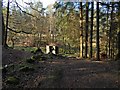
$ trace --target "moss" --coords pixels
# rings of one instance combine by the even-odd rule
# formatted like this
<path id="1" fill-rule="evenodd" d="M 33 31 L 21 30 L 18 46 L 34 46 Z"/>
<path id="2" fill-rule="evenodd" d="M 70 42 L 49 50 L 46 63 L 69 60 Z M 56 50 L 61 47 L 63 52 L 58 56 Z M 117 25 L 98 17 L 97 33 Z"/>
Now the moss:
<path id="1" fill-rule="evenodd" d="M 40 48 L 36 48 L 34 51 L 34 54 L 43 54 L 42 50 Z"/>
<path id="2" fill-rule="evenodd" d="M 42 61 L 48 59 L 44 56 L 40 55 L 35 55 L 37 56 L 32 56 L 31 59 L 39 61 Z"/>
<path id="3" fill-rule="evenodd" d="M 24 66 L 20 68 L 19 71 L 26 72 L 33 71 L 35 69 L 33 68 L 28 66 Z"/>
<path id="4" fill-rule="evenodd" d="M 6 81 L 7 84 L 12 84 L 16 85 L 19 84 L 19 79 L 15 77 L 11 76 L 12 77 L 8 77 Z"/>
<path id="5" fill-rule="evenodd" d="M 35 61 L 35 59 L 31 58 L 30 59 L 26 59 L 26 62 L 29 63 L 34 63 Z"/>

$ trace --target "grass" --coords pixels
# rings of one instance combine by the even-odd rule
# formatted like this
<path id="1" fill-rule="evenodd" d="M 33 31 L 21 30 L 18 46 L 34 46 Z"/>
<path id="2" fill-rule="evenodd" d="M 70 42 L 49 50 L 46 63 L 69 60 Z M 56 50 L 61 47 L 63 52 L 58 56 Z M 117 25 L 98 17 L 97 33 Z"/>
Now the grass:
<path id="1" fill-rule="evenodd" d="M 37 49 L 37 47 L 31 47 L 19 46 L 14 46 L 14 49 L 22 50 L 30 52 L 35 52 Z M 45 52 L 45 47 L 40 47 L 43 52 Z"/>
<path id="2" fill-rule="evenodd" d="M 7 77 L 6 83 L 8 84 L 12 84 L 16 85 L 19 84 L 19 79 L 13 76 L 9 76 L 11 77 Z"/>

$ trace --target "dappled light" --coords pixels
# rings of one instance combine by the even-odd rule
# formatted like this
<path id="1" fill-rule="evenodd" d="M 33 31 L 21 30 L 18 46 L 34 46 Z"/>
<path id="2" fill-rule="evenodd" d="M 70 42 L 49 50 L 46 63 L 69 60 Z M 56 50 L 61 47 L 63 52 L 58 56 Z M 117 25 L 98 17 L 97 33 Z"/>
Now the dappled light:
<path id="1" fill-rule="evenodd" d="M 2 89 L 17 88 L 38 88 L 36 89 L 43 88 L 116 88 L 120 87 L 119 77 L 120 71 L 119 64 L 120 66 L 120 5 L 120 1 L 116 2 L 111 1 L 101 2 L 103 1 L 98 2 L 94 1 L 86 2 L 70 2 L 62 0 L 50 0 L 50 2 L 46 0 L 2 0 L 0 3 L 0 16 L 2 22 L 1 25 L 0 31 L 2 31 L 1 40 L 2 38 L 2 64 L 1 68 L 2 74 Z"/>

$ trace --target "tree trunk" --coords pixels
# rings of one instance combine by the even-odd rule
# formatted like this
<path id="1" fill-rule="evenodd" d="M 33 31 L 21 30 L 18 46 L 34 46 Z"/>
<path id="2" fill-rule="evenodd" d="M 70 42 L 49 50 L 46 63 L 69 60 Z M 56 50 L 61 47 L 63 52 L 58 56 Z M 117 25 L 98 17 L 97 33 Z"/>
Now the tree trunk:
<path id="1" fill-rule="evenodd" d="M 0 33 L 1 35 L 0 36 L 2 36 L 0 41 L 2 41 L 1 44 L 2 42 L 2 46 L 4 46 L 5 38 L 4 40 L 5 30 L 4 19 L 2 9 L 2 1 L 0 1 L 0 10 L 1 8 L 0 13 L 0 19 L 2 22 L 0 28 L 1 26 L 1 32 L 3 33 Z"/>
<path id="2" fill-rule="evenodd" d="M 9 13 L 9 4 L 10 4 L 9 0 L 8 1 L 7 10 L 6 23 L 6 28 L 4 37 L 5 41 L 4 42 L 4 46 L 7 47 L 7 33 L 8 25 Z"/>
<path id="3" fill-rule="evenodd" d="M 99 40 L 99 2 L 97 2 L 97 9 L 96 7 L 97 11 L 97 24 L 96 37 L 96 48 L 97 50 L 96 55 L 96 59 L 99 60 L 100 60 L 100 54 L 98 53 L 100 53 Z"/>
<path id="4" fill-rule="evenodd" d="M 93 55 L 92 51 L 93 51 L 92 45 L 93 41 L 92 42 L 93 34 L 93 22 L 94 10 L 94 2 L 91 2 L 92 6 L 91 9 L 92 7 L 91 12 L 91 25 L 90 38 L 90 57 L 91 59 Z"/>
<path id="5" fill-rule="evenodd" d="M 5 27 L 3 14 L 2 12 L 2 44 L 4 47 L 5 37 Z"/>
<path id="6" fill-rule="evenodd" d="M 80 57 L 83 58 L 83 11 L 82 2 L 80 2 Z"/>
<path id="7" fill-rule="evenodd" d="M 112 51 L 111 53 L 112 49 L 111 45 L 112 35 L 112 28 L 113 16 L 113 2 L 112 5 L 111 16 L 110 15 L 111 19 L 110 25 L 109 36 L 109 58 L 112 58 Z"/>
<path id="8" fill-rule="evenodd" d="M 108 20 L 109 16 L 109 12 L 108 14 L 109 10 L 109 5 L 108 3 L 107 10 L 107 31 L 109 29 L 109 25 L 108 21 L 110 20 Z M 108 38 L 107 36 L 106 47 L 106 55 L 108 55 Z M 108 31 L 107 32 L 108 34 Z"/>
<path id="9" fill-rule="evenodd" d="M 89 12 L 89 4 L 90 3 L 86 2 L 86 24 L 85 37 L 85 58 L 87 58 L 88 50 L 88 23 L 89 19 L 88 21 L 89 14 L 88 16 Z"/>
<path id="10" fill-rule="evenodd" d="M 120 59 L 120 32 L 118 32 L 117 39 L 118 39 L 117 42 L 118 53 L 117 54 L 116 59 Z"/>
<path id="11" fill-rule="evenodd" d="M 117 43 L 116 41 L 117 45 L 117 49 L 118 51 L 116 57 L 117 60 L 120 60 L 120 29 L 119 27 L 119 31 L 117 35 Z M 120 22 L 120 18 L 120 12 L 118 12 L 119 16 L 118 17 L 118 22 Z M 120 11 L 120 0 L 119 3 L 119 10 L 117 11 Z M 120 23 L 119 24 L 118 26 L 120 27 Z M 119 64 L 120 64 L 120 63 L 119 62 Z"/>

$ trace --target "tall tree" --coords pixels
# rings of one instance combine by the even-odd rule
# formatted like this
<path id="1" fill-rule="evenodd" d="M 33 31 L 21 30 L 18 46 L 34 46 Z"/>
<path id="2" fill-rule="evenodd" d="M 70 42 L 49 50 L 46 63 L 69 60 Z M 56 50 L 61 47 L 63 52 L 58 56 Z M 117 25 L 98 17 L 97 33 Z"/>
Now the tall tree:
<path id="1" fill-rule="evenodd" d="M 82 2 L 80 2 L 80 57 L 83 57 L 83 9 Z"/>
<path id="2" fill-rule="evenodd" d="M 5 39 L 4 42 L 4 46 L 7 47 L 7 33 L 8 25 L 9 13 L 9 9 L 10 1 L 8 0 L 7 8 L 7 12 L 6 21 L 6 25 L 4 38 Z"/>
<path id="3" fill-rule="evenodd" d="M 93 36 L 93 22 L 94 10 L 94 2 L 91 2 L 92 5 L 91 10 L 91 25 L 90 38 L 90 57 L 91 59 L 93 55 L 92 51 L 93 51 L 92 45 L 93 41 L 92 42 Z"/>
<path id="4" fill-rule="evenodd" d="M 5 29 L 4 18 L 2 8 L 2 1 L 0 2 L 1 6 L 0 4 L 1 8 L 0 7 L 1 11 L 0 9 L 1 13 L 1 17 L 2 25 L 1 29 L 2 31 L 2 36 L 1 34 L 2 38 L 2 46 L 4 46 L 5 38 Z"/>
<path id="5" fill-rule="evenodd" d="M 120 29 L 119 27 L 118 39 L 119 37 L 118 42 L 119 42 L 118 45 L 118 55 L 119 57 L 117 58 L 120 58 Z M 119 2 L 119 12 L 120 10 L 120 0 Z M 119 23 L 120 21 L 120 11 L 119 13 Z M 120 22 L 118 26 L 120 27 Z"/>
<path id="6" fill-rule="evenodd" d="M 86 2 L 86 24 L 85 37 L 85 58 L 87 58 L 88 50 L 88 27 L 89 21 L 88 23 L 89 19 L 88 21 L 89 17 L 89 2 Z"/>
<path id="7" fill-rule="evenodd" d="M 113 16 L 113 2 L 110 3 L 112 3 L 111 8 L 111 13 L 110 17 L 111 19 L 110 24 L 109 37 L 109 58 L 111 58 L 112 47 L 111 46 L 111 42 L 112 38 L 111 40 L 112 36 L 112 28 Z"/>
<path id="8" fill-rule="evenodd" d="M 4 21 L 3 12 L 2 15 L 2 45 L 4 46 L 5 39 L 4 38 L 5 32 L 5 28 Z"/>
<path id="9" fill-rule="evenodd" d="M 109 19 L 108 21 L 109 17 L 109 4 L 107 4 L 107 32 L 109 28 Z M 108 44 L 108 39 L 107 37 L 106 46 L 106 55 L 108 55 L 108 46 L 107 48 Z"/>
<path id="10" fill-rule="evenodd" d="M 96 6 L 97 14 L 97 21 L 96 19 L 97 23 L 96 21 L 97 25 L 96 36 L 96 50 L 97 48 L 96 56 L 97 60 L 100 60 L 100 53 L 99 40 L 99 2 L 97 2 L 97 8 Z"/>

